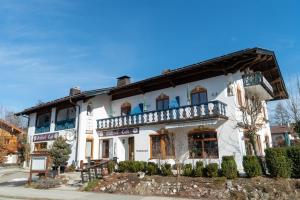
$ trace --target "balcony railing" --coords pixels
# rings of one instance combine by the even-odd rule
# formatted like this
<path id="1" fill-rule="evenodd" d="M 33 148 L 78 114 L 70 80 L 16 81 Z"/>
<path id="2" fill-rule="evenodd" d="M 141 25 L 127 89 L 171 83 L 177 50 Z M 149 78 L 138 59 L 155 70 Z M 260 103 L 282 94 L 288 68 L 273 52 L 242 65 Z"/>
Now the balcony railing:
<path id="1" fill-rule="evenodd" d="M 43 126 L 39 127 L 36 127 L 35 132 L 36 133 L 40 133 L 49 132 L 50 130 L 50 124 L 48 125 Z"/>
<path id="2" fill-rule="evenodd" d="M 178 122 L 192 120 L 202 119 L 221 118 L 226 118 L 226 104 L 219 101 L 212 101 L 197 105 L 191 105 L 183 106 L 176 108 L 171 108 L 166 110 L 158 111 L 153 111 L 145 112 L 137 114 L 133 114 L 124 116 L 121 116 L 97 120 L 97 129 L 99 130 L 112 129 L 126 127 L 135 126 L 140 125 L 138 126 L 146 125 L 163 123 Z"/>
<path id="3" fill-rule="evenodd" d="M 55 129 L 56 131 L 61 130 L 75 128 L 75 119 L 68 119 L 70 120 L 65 120 L 56 122 Z"/>
<path id="4" fill-rule="evenodd" d="M 261 72 L 254 72 L 256 73 L 247 74 L 242 76 L 243 78 L 243 83 L 245 87 L 250 86 L 258 85 L 262 85 L 270 94 L 273 94 L 273 89 L 271 85 L 265 78 Z"/>

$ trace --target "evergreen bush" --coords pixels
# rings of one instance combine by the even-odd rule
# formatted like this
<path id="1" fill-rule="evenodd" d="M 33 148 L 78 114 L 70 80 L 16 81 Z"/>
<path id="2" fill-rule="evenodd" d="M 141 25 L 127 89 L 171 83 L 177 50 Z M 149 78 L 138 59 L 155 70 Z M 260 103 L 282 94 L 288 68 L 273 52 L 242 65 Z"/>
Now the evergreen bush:
<path id="1" fill-rule="evenodd" d="M 223 156 L 222 159 L 221 170 L 222 168 L 222 175 L 229 179 L 232 179 L 236 178 L 238 174 L 237 167 L 236 163 L 233 156 Z"/>
<path id="2" fill-rule="evenodd" d="M 173 174 L 171 164 L 168 164 L 166 163 L 162 165 L 161 168 L 161 175 L 166 176 L 172 176 Z"/>
<path id="3" fill-rule="evenodd" d="M 114 161 L 109 161 L 108 164 L 108 170 L 109 174 L 110 174 L 115 171 L 115 165 L 116 165 Z"/>
<path id="4" fill-rule="evenodd" d="M 255 156 L 244 156 L 243 159 L 243 166 L 244 170 L 248 177 L 252 177 L 261 176 L 262 174 L 262 169 L 259 161 L 257 157 Z"/>
<path id="5" fill-rule="evenodd" d="M 183 167 L 183 175 L 186 176 L 193 176 L 193 169 L 192 164 L 185 164 Z"/>
<path id="6" fill-rule="evenodd" d="M 157 164 L 152 162 L 148 162 L 147 167 L 147 174 L 150 175 L 157 175 L 159 173 L 159 169 Z"/>
<path id="7" fill-rule="evenodd" d="M 292 172 L 291 176 L 294 178 L 300 178 L 300 146 L 295 146 L 293 147 L 289 147 L 287 150 L 287 155 L 291 162 L 292 166 Z"/>
<path id="8" fill-rule="evenodd" d="M 265 155 L 266 163 L 268 170 L 268 171 L 272 177 L 280 177 L 287 178 L 291 176 L 291 173 L 292 169 L 290 160 L 287 157 L 287 152 L 286 148 L 269 148 L 265 150 Z"/>
<path id="9" fill-rule="evenodd" d="M 208 177 L 218 177 L 218 164 L 216 163 L 212 163 L 208 164 L 205 168 L 205 175 Z"/>
<path id="10" fill-rule="evenodd" d="M 197 161 L 196 164 L 196 166 L 194 170 L 194 174 L 196 177 L 200 177 L 204 175 L 203 174 L 204 166 L 202 161 Z"/>

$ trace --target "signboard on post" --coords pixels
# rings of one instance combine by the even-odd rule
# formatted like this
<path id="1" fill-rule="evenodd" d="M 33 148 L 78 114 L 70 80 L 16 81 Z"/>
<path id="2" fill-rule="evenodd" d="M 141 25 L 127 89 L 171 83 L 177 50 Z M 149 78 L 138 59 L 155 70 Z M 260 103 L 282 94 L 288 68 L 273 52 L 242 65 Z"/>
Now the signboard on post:
<path id="1" fill-rule="evenodd" d="M 31 161 L 30 172 L 28 182 L 30 184 L 32 180 L 32 173 L 44 173 L 46 177 L 46 175 L 48 171 L 49 161 L 49 153 L 47 152 L 36 152 L 32 154 L 31 155 Z"/>

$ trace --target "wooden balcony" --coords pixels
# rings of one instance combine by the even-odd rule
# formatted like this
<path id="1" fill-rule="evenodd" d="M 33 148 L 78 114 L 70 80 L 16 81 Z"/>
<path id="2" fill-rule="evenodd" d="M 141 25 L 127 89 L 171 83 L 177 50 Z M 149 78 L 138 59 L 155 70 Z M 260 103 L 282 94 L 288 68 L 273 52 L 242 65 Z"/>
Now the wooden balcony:
<path id="1" fill-rule="evenodd" d="M 273 98 L 273 89 L 271 85 L 263 75 L 261 72 L 254 72 L 256 73 L 247 74 L 242 76 L 243 80 L 243 82 L 246 93 L 250 95 L 251 96 L 253 95 L 261 97 L 264 100 L 268 100 Z"/>
<path id="2" fill-rule="evenodd" d="M 141 113 L 115 117 L 97 120 L 97 130 L 102 130 L 115 129 L 134 126 L 142 126 L 155 124 L 168 123 L 188 121 L 197 120 L 202 120 L 215 119 L 220 118 L 227 119 L 226 114 L 226 104 L 219 101 L 212 101 L 197 105 L 188 105 L 175 108 L 171 108 L 166 110 L 158 111 L 157 110 L 153 111 L 145 112 Z"/>

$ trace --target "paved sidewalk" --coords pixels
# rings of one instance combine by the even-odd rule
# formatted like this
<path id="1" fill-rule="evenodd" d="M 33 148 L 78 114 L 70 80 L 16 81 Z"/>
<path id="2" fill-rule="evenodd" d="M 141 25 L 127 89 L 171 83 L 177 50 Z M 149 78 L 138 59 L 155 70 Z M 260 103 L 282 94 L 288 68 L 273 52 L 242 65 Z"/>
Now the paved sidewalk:
<path id="1" fill-rule="evenodd" d="M 178 198 L 157 197 L 143 196 L 126 195 L 118 194 L 95 193 L 86 192 L 72 191 L 65 191 L 53 189 L 45 190 L 34 189 L 30 188 L 14 187 L 7 187 L 3 186 L 5 187 L 0 187 L 0 200 L 5 199 L 10 200 L 14 199 L 21 200 L 74 200 L 94 200 L 98 199 L 109 200 L 184 200 L 186 199 Z"/>

